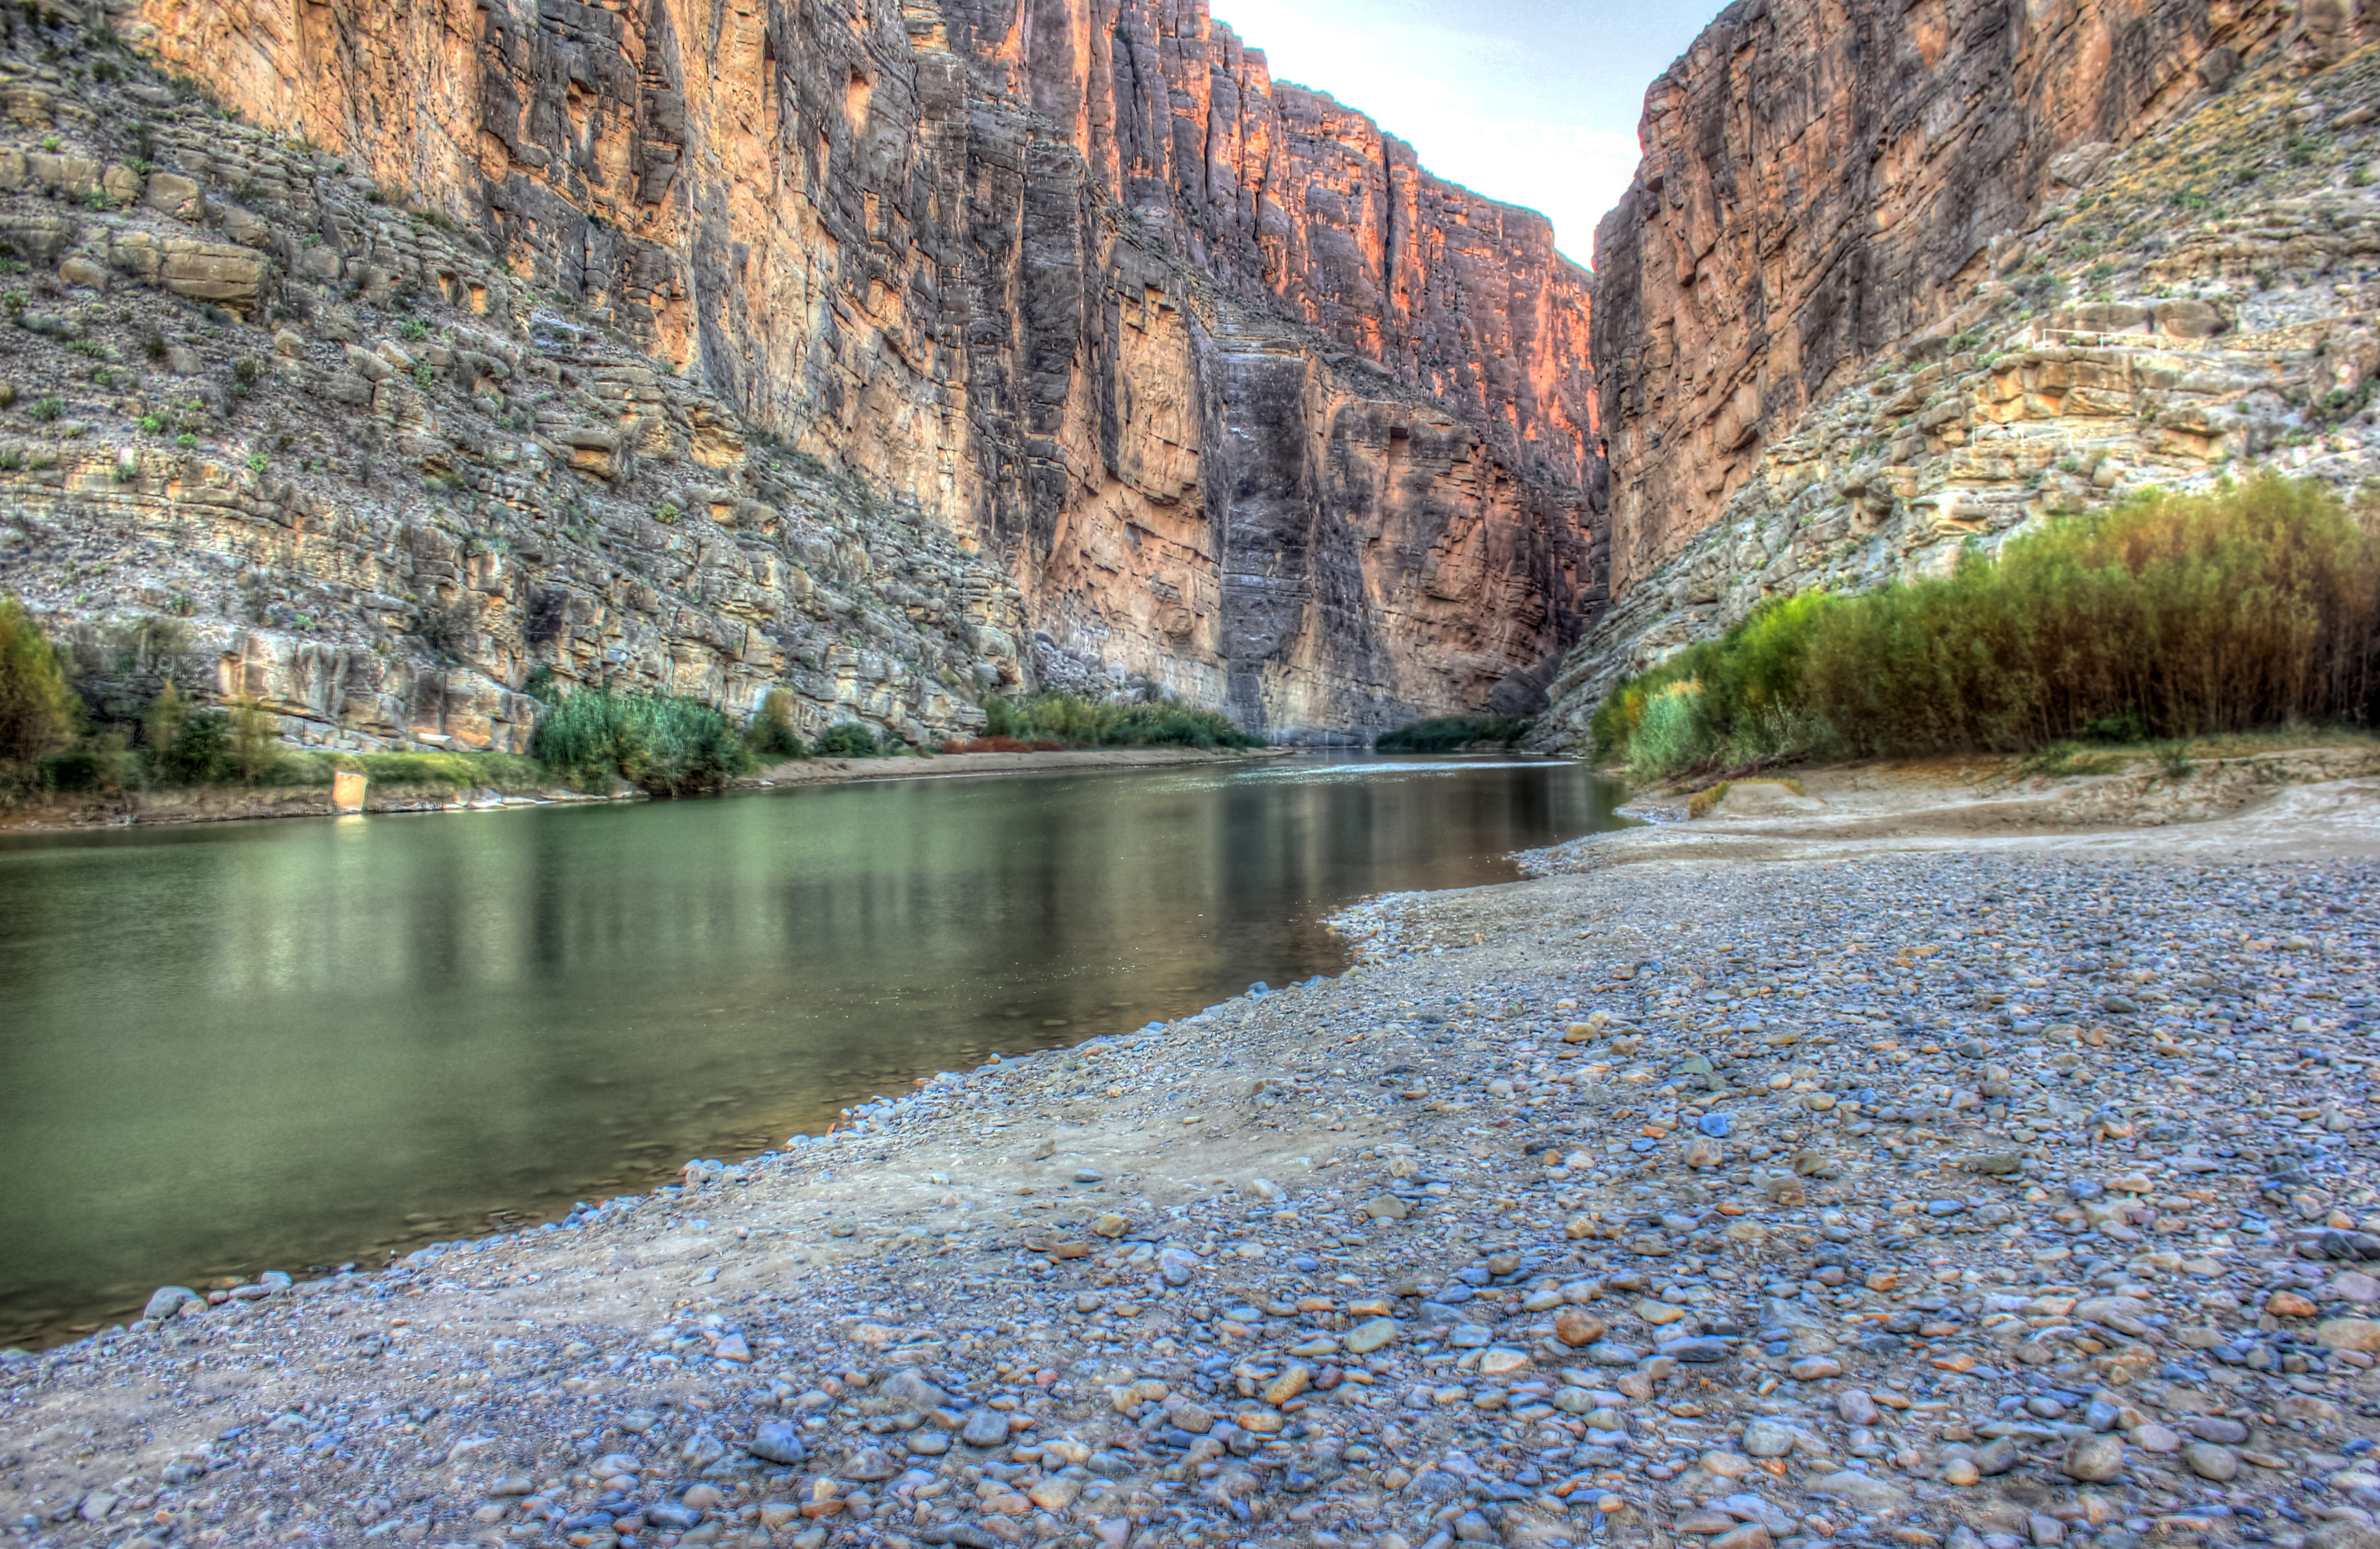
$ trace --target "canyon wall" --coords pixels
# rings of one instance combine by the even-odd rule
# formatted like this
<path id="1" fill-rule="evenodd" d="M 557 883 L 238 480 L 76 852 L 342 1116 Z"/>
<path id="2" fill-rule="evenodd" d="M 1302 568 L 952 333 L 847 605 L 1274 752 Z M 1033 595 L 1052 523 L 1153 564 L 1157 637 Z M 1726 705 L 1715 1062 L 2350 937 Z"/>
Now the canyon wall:
<path id="1" fill-rule="evenodd" d="M 1359 733 L 1426 713 L 1527 701 L 1600 605 L 1602 465 L 1586 348 L 1589 277 L 1554 250 L 1548 223 L 1435 179 L 1363 115 L 1285 84 L 1196 0 L 782 0 L 713 7 L 670 1 L 113 0 L 119 32 L 284 139 L 311 183 L 375 184 L 380 200 L 432 220 L 517 309 L 543 303 L 623 338 L 712 406 L 720 430 L 686 441 L 686 471 L 755 494 L 746 441 L 762 436 L 854 477 L 1013 585 L 1026 634 L 1014 663 L 976 662 L 1008 688 L 1149 683 L 1281 737 Z M 371 303 L 382 261 L 305 186 L 273 268 L 296 309 Z M 195 145 L 176 169 L 223 194 L 241 189 Z M 537 664 L 577 678 L 578 661 L 476 662 L 512 688 Z M 633 405 L 618 406 L 593 432 L 638 433 Z M 736 673 L 739 708 L 768 687 L 764 673 Z M 644 467 L 671 474 L 664 442 Z M 614 467 L 605 493 L 634 499 Z"/>
<path id="2" fill-rule="evenodd" d="M 1541 739 L 1574 745 L 1610 684 L 1740 620 L 1763 600 L 1816 587 L 1856 589 L 1944 570 L 1971 543 L 1990 547 L 2036 519 L 2270 462 L 2355 482 L 2369 473 L 2369 416 L 2332 396 L 2360 392 L 2374 226 L 2360 168 L 2369 150 L 2368 17 L 2336 0 L 2308 6 L 2197 0 L 1922 0 L 1914 6 L 1746 0 L 1729 8 L 1647 93 L 1637 180 L 1599 230 L 1593 348 L 1610 454 L 1611 607 L 1564 665 Z"/>
<path id="3" fill-rule="evenodd" d="M 2204 0 L 2058 0 L 2025 6 L 1997 0 L 1923 0 L 1915 6 L 1818 0 L 1739 0 L 1646 91 L 1638 179 L 1597 231 L 1598 291 L 1593 339 L 1616 473 L 1612 495 L 1612 582 L 1622 593 L 1707 526 L 1758 466 L 1765 440 L 1858 376 L 1861 367 L 1943 316 L 1993 274 L 1992 250 L 2040 206 L 2059 154 L 2079 144 L 2130 142 L 2205 91 L 2204 69 L 2223 76 L 2283 25 L 2281 6 L 2268 0 L 2210 6 Z"/>

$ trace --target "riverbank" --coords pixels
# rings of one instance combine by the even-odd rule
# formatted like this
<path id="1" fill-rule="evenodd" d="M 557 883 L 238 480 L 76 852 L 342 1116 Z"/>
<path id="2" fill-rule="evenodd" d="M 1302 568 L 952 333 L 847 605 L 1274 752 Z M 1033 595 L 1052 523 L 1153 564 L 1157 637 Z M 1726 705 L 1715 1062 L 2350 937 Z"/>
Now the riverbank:
<path id="1" fill-rule="evenodd" d="M 2150 830 L 2008 826 L 1988 835 L 1867 831 L 1830 806 L 1631 829 L 1532 853 L 1533 881 L 1377 900 L 1342 917 L 1358 965 L 1338 979 L 1235 999 L 1184 1021 L 931 1080 L 842 1131 L 534 1232 L 424 1250 L 385 1273 L 225 1289 L 112 1336 L 0 1365 L 8 1452 L 0 1510 L 28 1542 L 721 1543 L 1182 1545 L 1658 1543 L 1699 1535 L 1726 1549 L 2244 1542 L 2340 1549 L 2370 1542 L 2380 1240 L 2373 1178 L 2374 781 L 2289 786 L 2228 817 Z M 1934 806 L 1974 799 L 1937 777 Z"/>
<path id="2" fill-rule="evenodd" d="M 0 812 L 0 834 L 337 816 L 331 785 L 282 787 L 217 786 L 135 791 L 79 799 L 63 798 Z M 782 762 L 731 783 L 731 790 L 744 791 L 878 780 L 1136 768 L 1293 756 L 1297 749 L 1208 750 L 1189 746 L 1070 750 L 1058 752 L 950 754 L 928 757 L 817 758 Z M 361 809 L 365 815 L 482 811 L 511 807 L 651 799 L 625 786 L 611 793 L 588 794 L 558 784 L 515 791 L 402 784 L 374 785 L 369 788 Z"/>

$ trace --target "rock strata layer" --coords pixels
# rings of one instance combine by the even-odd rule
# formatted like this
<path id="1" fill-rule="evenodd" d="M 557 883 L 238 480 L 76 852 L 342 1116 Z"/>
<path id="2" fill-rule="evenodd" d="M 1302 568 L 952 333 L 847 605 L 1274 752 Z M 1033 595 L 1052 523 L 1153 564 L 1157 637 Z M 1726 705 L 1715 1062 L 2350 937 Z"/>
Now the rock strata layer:
<path id="1" fill-rule="evenodd" d="M 1598 293 L 1594 341 L 1614 460 L 1613 580 L 1623 592 L 1717 518 L 1727 498 L 1756 474 L 1761 448 L 1808 407 L 1843 389 L 1865 366 L 1947 314 L 1998 269 L 1999 248 L 2074 171 L 2074 147 L 2125 144 L 2155 130 L 2281 32 L 2283 7 L 2257 3 L 2220 8 L 2155 0 L 2071 0 L 2031 9 L 1980 3 L 1827 6 L 1805 0 L 1746 0 L 1729 8 L 1646 93 L 1638 179 L 1597 232 Z"/>
<path id="2" fill-rule="evenodd" d="M 25 68 L 21 184 L 68 195 L 134 161 L 141 136 L 171 145 L 164 190 L 133 187 L 158 230 L 147 249 L 61 224 L 38 255 L 75 297 L 127 281 L 237 312 L 240 326 L 428 291 L 489 322 L 469 348 L 501 360 L 528 342 L 535 306 L 628 349 L 662 399 L 700 402 L 707 430 L 666 447 L 634 397 L 589 415 L 565 461 L 617 494 L 638 466 L 698 479 L 766 506 L 747 447 L 756 439 L 846 475 L 1015 598 L 996 628 L 1016 658 L 956 643 L 1006 686 L 1111 687 L 1127 679 L 1213 706 L 1273 736 L 1360 732 L 1424 713 L 1532 697 L 1599 604 L 1601 455 L 1585 350 L 1588 276 L 1554 250 L 1548 223 L 1435 179 L 1363 115 L 1285 84 L 1199 5 L 1085 0 L 917 6 L 433 5 L 393 19 L 369 0 L 254 6 L 155 0 L 118 7 L 117 28 L 277 138 L 172 132 L 189 109 Z M 513 690 L 532 660 L 576 677 L 579 662 L 532 654 L 462 664 Z M 767 679 L 710 660 L 741 709 Z M 421 447 L 405 457 L 417 476 L 453 455 Z"/>

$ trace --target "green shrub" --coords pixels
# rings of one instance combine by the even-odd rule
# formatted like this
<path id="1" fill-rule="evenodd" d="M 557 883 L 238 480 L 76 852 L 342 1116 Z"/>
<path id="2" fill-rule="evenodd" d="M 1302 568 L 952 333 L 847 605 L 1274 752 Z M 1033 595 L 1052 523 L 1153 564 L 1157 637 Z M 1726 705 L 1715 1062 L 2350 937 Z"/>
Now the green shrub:
<path id="1" fill-rule="evenodd" d="M 808 750 L 795 730 L 791 720 L 792 696 L 783 690 L 771 690 L 766 696 L 747 733 L 747 741 L 754 754 L 762 758 L 783 760 L 808 757 Z"/>
<path id="2" fill-rule="evenodd" d="M 1089 701 L 1063 693 L 1045 693 L 1020 703 L 995 696 L 985 700 L 985 737 L 1055 744 L 1069 747 L 1173 745 L 1216 749 L 1262 746 L 1262 740 L 1245 733 L 1220 712 L 1192 708 L 1170 701 L 1121 706 Z"/>
<path id="3" fill-rule="evenodd" d="M 828 757 L 874 757 L 882 756 L 885 751 L 873 730 L 862 722 L 847 721 L 834 725 L 820 735 L 815 748 L 819 756 Z"/>
<path id="4" fill-rule="evenodd" d="M 0 597 L 0 798 L 10 798 L 29 791 L 38 780 L 42 760 L 71 744 L 82 708 L 68 681 L 64 655 L 51 643 L 18 599 Z"/>
<path id="5" fill-rule="evenodd" d="M 546 768 L 577 786 L 601 786 L 617 777 L 655 796 L 678 796 L 715 791 L 753 767 L 753 756 L 727 717 L 710 705 L 690 698 L 660 695 L 625 695 L 597 688 L 572 693 L 549 711 L 537 734 L 536 756 Z"/>
<path id="6" fill-rule="evenodd" d="M 982 707 L 987 718 L 983 735 L 995 738 L 1020 738 L 1025 729 L 1022 713 L 1014 703 L 1004 696 L 995 695 L 986 697 Z"/>
<path id="7" fill-rule="evenodd" d="M 1694 767 L 1706 761 L 1714 742 L 1706 713 L 1707 696 L 1703 684 L 1692 679 L 1667 685 L 1647 701 L 1628 748 L 1632 769 L 1642 778 L 1654 778 L 1671 770 Z"/>
<path id="8" fill-rule="evenodd" d="M 1535 725 L 1534 717 L 1443 717 L 1426 720 L 1384 733 L 1376 740 L 1375 751 L 1387 754 L 1445 754 L 1474 748 L 1515 747 Z"/>
<path id="9" fill-rule="evenodd" d="M 43 788 L 58 793 L 81 794 L 121 792 L 132 768 L 132 757 L 125 749 L 120 734 L 92 738 L 65 752 L 55 754 L 41 762 L 39 778 Z"/>
<path id="10" fill-rule="evenodd" d="M 2151 493 L 2107 513 L 2062 518 L 2009 541 L 1996 559 L 1972 549 L 1949 575 L 1848 598 L 1816 594 L 1766 606 L 1719 640 L 1701 643 L 1614 688 L 1598 708 L 1592 731 L 1598 756 L 1624 758 L 1640 777 L 1803 754 L 2042 750 L 2070 740 L 2136 743 L 2305 722 L 2369 720 L 2380 693 L 2380 535 L 2320 483 L 2267 477 L 2199 496 Z"/>

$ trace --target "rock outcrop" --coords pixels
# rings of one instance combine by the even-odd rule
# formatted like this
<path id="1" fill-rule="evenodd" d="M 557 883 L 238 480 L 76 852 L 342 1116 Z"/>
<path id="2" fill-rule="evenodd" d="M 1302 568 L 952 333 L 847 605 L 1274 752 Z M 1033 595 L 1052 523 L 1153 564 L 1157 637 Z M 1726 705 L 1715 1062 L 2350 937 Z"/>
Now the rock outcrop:
<path id="1" fill-rule="evenodd" d="M 1576 744 L 1610 684 L 1740 620 L 1762 600 L 1816 587 L 1860 588 L 1942 570 L 1971 542 L 1992 546 L 2030 520 L 2263 465 L 2322 474 L 2350 489 L 2375 470 L 2369 389 L 2380 212 L 2366 191 L 2379 67 L 2350 15 L 2254 5 L 2070 4 L 2028 10 L 1932 6 L 1821 14 L 1806 5 L 1734 6 L 1648 94 L 1639 180 L 1599 232 L 1595 354 L 1610 440 L 1613 605 L 1563 666 L 1540 740 Z"/>
<path id="2" fill-rule="evenodd" d="M 540 307 L 606 359 L 559 408 L 462 381 L 462 403 L 527 414 L 579 502 L 786 512 L 796 458 L 830 469 L 836 528 L 867 544 L 869 504 L 1014 600 L 978 622 L 1014 654 L 939 635 L 930 655 L 960 659 L 946 708 L 905 701 L 900 715 L 962 725 L 983 687 L 1139 685 L 1231 708 L 1251 728 L 1282 737 L 1357 734 L 1415 715 L 1528 696 L 1599 607 L 1602 467 L 1586 344 L 1588 276 L 1554 250 L 1548 223 L 1435 179 L 1361 114 L 1285 84 L 1195 0 L 856 0 L 711 8 L 655 0 L 613 6 L 112 0 L 121 36 L 212 89 L 274 142 L 192 132 L 197 107 L 19 72 L 70 143 L 45 152 L 26 116 L 16 244 L 83 298 L 66 264 L 230 310 L 236 329 L 345 310 L 367 356 L 405 298 L 428 295 L 470 319 L 450 347 L 519 369 Z M 740 708 L 771 686 L 772 665 L 663 631 L 648 650 L 613 643 L 610 677 L 711 684 Z M 39 213 L 38 198 L 131 166 L 136 139 L 171 148 L 138 231 Z M 405 466 L 472 488 L 497 525 L 544 507 L 483 470 L 461 419 L 406 423 Z M 583 654 L 540 647 L 472 655 L 456 665 L 509 692 L 539 667 L 583 679 Z M 340 376 L 306 330 L 300 390 Z M 429 671 L 433 652 L 408 637 L 389 660 Z M 523 594 L 552 589 L 538 561 L 521 561 Z M 677 499 L 687 481 L 717 488 L 719 502 Z"/>
<path id="3" fill-rule="evenodd" d="M 1829 6 L 1808 0 L 1738 0 L 1646 93 L 1638 179 L 1597 232 L 1598 292 L 1593 340 L 1613 459 L 1612 564 L 1615 590 L 1624 592 L 1717 519 L 1728 498 L 1758 471 L 1763 445 L 1807 409 L 1856 380 L 1863 367 L 1949 312 L 1995 273 L 1994 247 L 2020 228 L 2074 166 L 2076 147 L 2126 144 L 2163 123 L 2281 31 L 2284 7 L 2260 0 L 2216 8 L 2175 0 L 2065 0 L 2019 8 L 1986 0 Z"/>

